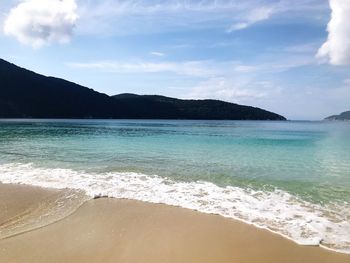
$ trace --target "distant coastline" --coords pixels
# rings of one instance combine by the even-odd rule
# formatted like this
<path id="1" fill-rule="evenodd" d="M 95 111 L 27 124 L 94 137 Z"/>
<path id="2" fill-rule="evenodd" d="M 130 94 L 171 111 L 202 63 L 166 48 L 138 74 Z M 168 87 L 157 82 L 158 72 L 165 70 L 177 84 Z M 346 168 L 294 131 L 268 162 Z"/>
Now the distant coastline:
<path id="1" fill-rule="evenodd" d="M 333 115 L 326 118 L 325 119 L 325 120 L 332 121 L 350 121 L 350 111 L 345 111 L 347 112 L 344 112 L 338 115 Z"/>

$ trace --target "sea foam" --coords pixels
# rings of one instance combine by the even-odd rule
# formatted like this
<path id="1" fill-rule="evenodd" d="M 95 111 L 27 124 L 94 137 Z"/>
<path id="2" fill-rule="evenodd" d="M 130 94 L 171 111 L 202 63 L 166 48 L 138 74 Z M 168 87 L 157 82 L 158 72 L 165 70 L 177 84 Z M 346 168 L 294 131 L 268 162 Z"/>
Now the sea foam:
<path id="1" fill-rule="evenodd" d="M 158 176 L 135 173 L 92 173 L 67 169 L 52 169 L 37 167 L 32 164 L 11 163 L 0 165 L 0 181 L 4 183 L 26 184 L 50 188 L 62 189 L 66 188 L 85 191 L 91 198 L 101 196 L 139 200 L 154 203 L 159 203 L 187 208 L 206 213 L 216 214 L 226 217 L 240 220 L 258 227 L 270 230 L 292 240 L 301 245 L 319 245 L 325 248 L 345 253 L 350 253 L 350 205 L 347 203 L 323 206 L 305 201 L 284 191 L 276 189 L 272 191 L 261 191 L 233 186 L 221 187 L 209 182 L 179 182 Z"/>

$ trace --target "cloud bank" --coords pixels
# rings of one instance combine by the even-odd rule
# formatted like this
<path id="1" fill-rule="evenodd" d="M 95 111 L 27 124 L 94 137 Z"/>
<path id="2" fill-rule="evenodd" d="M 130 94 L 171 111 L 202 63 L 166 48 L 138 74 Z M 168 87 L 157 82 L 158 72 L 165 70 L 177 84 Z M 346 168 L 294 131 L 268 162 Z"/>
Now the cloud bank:
<path id="1" fill-rule="evenodd" d="M 48 0 L 44 1 L 40 0 L 24 0 L 11 10 L 4 23 L 4 31 L 6 35 L 9 35 L 14 37 L 23 44 L 30 45 L 35 48 L 38 48 L 51 43 L 66 43 L 70 41 L 78 16 L 76 11 L 77 7 L 75 0 Z"/>
<path id="2" fill-rule="evenodd" d="M 328 35 L 328 39 L 322 46 L 318 51 L 317 57 L 334 65 L 350 65 L 350 25 L 349 21 L 350 13 L 350 0 L 330 0 L 330 6 L 332 10 L 331 20 L 330 21 L 327 29 L 329 33 Z"/>
<path id="3" fill-rule="evenodd" d="M 79 27 L 79 30 L 86 34 L 96 34 L 102 31 L 109 33 L 126 33 L 121 29 L 128 28 L 128 33 L 149 32 L 160 32 L 172 30 L 175 28 L 220 28 L 224 32 L 231 32 L 244 29 L 249 27 L 260 21 L 268 20 L 273 14 L 286 11 L 289 8 L 281 8 L 290 5 L 284 4 L 292 0 L 251 0 L 247 1 L 237 0 L 156 0 L 100 0 L 98 1 L 83 1 L 79 4 L 80 12 L 84 25 L 89 24 L 89 27 Z M 297 0 L 299 4 L 292 6 L 299 6 L 305 1 L 320 1 L 318 0 Z"/>
<path id="4" fill-rule="evenodd" d="M 68 66 L 72 68 L 83 69 L 88 69 L 101 70 L 106 72 L 124 74 L 149 73 L 171 73 L 179 75 L 195 77 L 203 77 L 212 76 L 218 74 L 219 70 L 213 64 L 208 61 L 196 61 L 174 62 L 160 62 L 140 61 L 136 62 L 100 61 L 102 62 L 82 63 L 68 63 Z M 228 66 L 225 64 L 226 68 Z"/>

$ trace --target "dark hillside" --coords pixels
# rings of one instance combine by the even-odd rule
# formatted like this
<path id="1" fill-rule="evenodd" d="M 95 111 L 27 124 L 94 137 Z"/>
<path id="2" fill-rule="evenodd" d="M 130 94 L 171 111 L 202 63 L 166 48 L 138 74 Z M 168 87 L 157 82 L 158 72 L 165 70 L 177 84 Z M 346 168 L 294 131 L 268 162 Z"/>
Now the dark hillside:
<path id="1" fill-rule="evenodd" d="M 216 100 L 183 100 L 161 96 L 126 94 L 122 94 L 111 97 L 93 90 L 65 80 L 52 77 L 47 77 L 19 67 L 15 65 L 0 59 L 0 118 L 92 118 L 107 119 L 111 118 L 132 119 L 195 119 L 234 120 L 286 120 L 283 116 L 257 108 L 230 103 Z"/>

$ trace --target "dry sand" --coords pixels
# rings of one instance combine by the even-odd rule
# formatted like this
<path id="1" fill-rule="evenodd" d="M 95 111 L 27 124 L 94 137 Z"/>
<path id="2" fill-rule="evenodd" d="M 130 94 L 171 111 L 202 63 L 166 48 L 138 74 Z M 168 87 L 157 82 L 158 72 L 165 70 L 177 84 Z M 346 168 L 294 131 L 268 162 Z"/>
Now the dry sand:
<path id="1" fill-rule="evenodd" d="M 279 236 L 243 223 L 213 215 L 208 215 L 185 209 L 163 205 L 152 204 L 128 200 L 104 199 L 98 199 L 86 202 L 77 211 L 60 221 L 38 229 L 8 238 L 0 240 L 0 263 L 8 263 L 75 262 L 130 262 L 134 263 L 141 262 L 147 263 L 188 262 L 213 262 L 218 263 L 225 262 L 274 263 L 307 262 L 350 263 L 350 255 L 339 254 L 316 247 L 300 246 Z M 29 207 L 55 194 L 55 191 L 31 187 L 7 185 L 0 185 L 0 225 Z"/>

